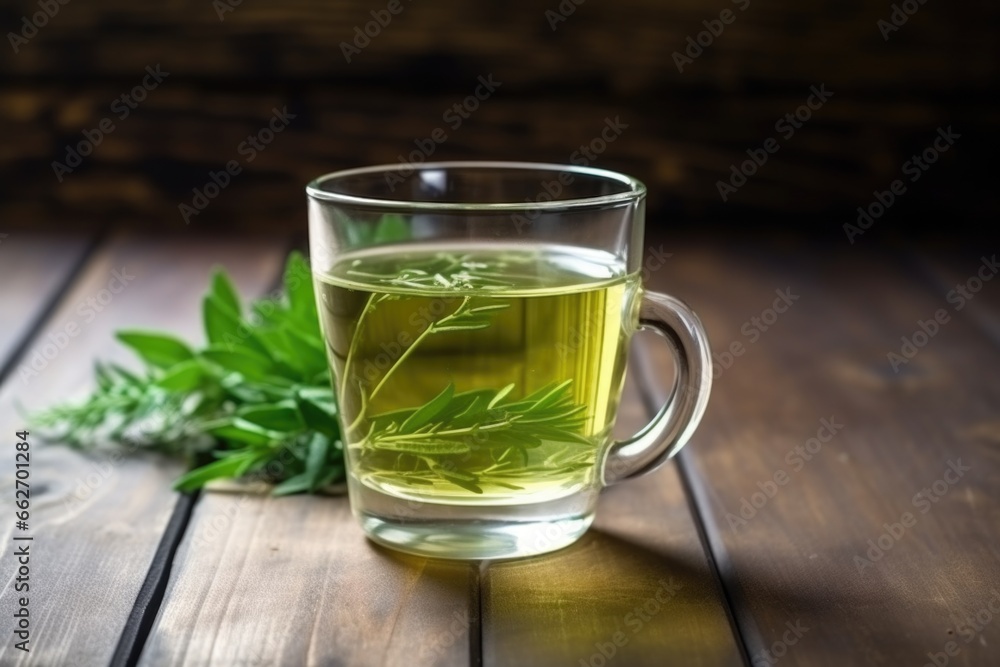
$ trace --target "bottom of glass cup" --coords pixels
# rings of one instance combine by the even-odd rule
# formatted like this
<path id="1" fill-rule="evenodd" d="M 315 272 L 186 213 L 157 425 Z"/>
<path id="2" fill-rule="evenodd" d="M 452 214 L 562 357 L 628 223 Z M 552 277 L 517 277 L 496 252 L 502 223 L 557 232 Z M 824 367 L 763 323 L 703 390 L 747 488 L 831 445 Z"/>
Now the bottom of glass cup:
<path id="1" fill-rule="evenodd" d="M 369 538 L 384 546 L 407 553 L 427 557 L 464 560 L 524 558 L 550 552 L 566 547 L 578 540 L 593 522 L 597 491 L 581 493 L 551 501 L 521 505 L 491 506 L 461 506 L 414 502 L 393 497 L 355 482 L 351 487 L 351 502 L 353 510 Z"/>
<path id="2" fill-rule="evenodd" d="M 584 534 L 593 521 L 593 514 L 538 522 L 427 521 L 403 523 L 387 521 L 375 516 L 361 516 L 362 526 L 369 538 L 382 545 L 402 552 L 425 557 L 465 560 L 525 558 L 561 549 L 574 543 Z M 554 535 L 553 539 L 546 536 L 543 548 L 531 545 L 540 535 Z"/>

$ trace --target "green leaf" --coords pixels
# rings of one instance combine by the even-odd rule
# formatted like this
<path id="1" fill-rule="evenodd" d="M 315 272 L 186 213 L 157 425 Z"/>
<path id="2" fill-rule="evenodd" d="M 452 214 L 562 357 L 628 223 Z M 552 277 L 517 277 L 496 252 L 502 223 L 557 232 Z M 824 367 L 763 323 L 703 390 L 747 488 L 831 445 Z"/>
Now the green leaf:
<path id="1" fill-rule="evenodd" d="M 478 494 L 483 494 L 482 488 L 476 484 L 478 480 L 476 476 L 456 470 L 450 470 L 437 465 L 432 465 L 431 469 L 441 477 L 456 485 Z"/>
<path id="2" fill-rule="evenodd" d="M 273 452 L 266 450 L 257 452 L 254 456 L 247 455 L 243 456 L 241 452 L 241 456 L 244 460 L 242 465 L 235 471 L 233 476 L 237 478 L 247 475 L 255 466 L 273 456 Z"/>
<path id="3" fill-rule="evenodd" d="M 292 251 L 288 258 L 284 275 L 284 285 L 292 311 L 300 316 L 316 314 L 316 305 L 312 282 L 312 274 L 308 263 L 300 253 Z"/>
<path id="4" fill-rule="evenodd" d="M 533 424 L 530 428 L 532 433 L 542 438 L 553 441 L 564 442 L 571 442 L 580 444 L 593 446 L 595 443 L 583 436 L 571 431 L 542 424 Z"/>
<path id="5" fill-rule="evenodd" d="M 328 362 L 323 341 L 319 336 L 313 337 L 305 334 L 294 328 L 289 328 L 283 331 L 289 338 L 298 354 L 298 358 L 302 361 L 305 369 L 314 373 L 323 371 L 328 368 Z"/>
<path id="6" fill-rule="evenodd" d="M 231 348 L 240 341 L 237 334 L 239 323 L 239 319 L 236 313 L 223 304 L 220 300 L 212 295 L 208 295 L 203 299 L 202 308 L 202 314 L 206 337 L 210 344 L 225 345 Z"/>
<path id="7" fill-rule="evenodd" d="M 209 294 L 213 297 L 222 305 L 228 308 L 232 313 L 238 317 L 241 315 L 241 308 L 240 299 L 236 290 L 227 274 L 222 269 L 214 271 Z"/>
<path id="8" fill-rule="evenodd" d="M 174 484 L 174 489 L 183 492 L 189 492 L 202 487 L 211 480 L 232 477 L 239 471 L 249 457 L 256 456 L 256 452 L 236 456 L 232 456 L 213 462 L 190 471 L 178 479 Z"/>
<path id="9" fill-rule="evenodd" d="M 255 301 L 250 305 L 250 309 L 257 317 L 262 326 L 274 326 L 288 320 L 288 311 L 283 305 L 273 299 L 263 298 Z"/>
<path id="10" fill-rule="evenodd" d="M 144 383 L 144 381 L 124 368 L 116 364 L 109 364 L 108 369 L 119 377 L 127 384 L 136 385 L 140 385 Z"/>
<path id="11" fill-rule="evenodd" d="M 232 351 L 246 351 L 268 358 L 272 357 L 271 351 L 259 338 L 252 328 L 241 320 L 238 315 L 214 296 L 204 298 L 203 305 L 203 317 L 208 341 L 215 347 Z"/>
<path id="12" fill-rule="evenodd" d="M 543 441 L 534 430 L 530 432 L 519 431 L 515 432 L 509 430 L 505 431 L 497 431 L 489 432 L 486 438 L 478 444 L 488 447 L 506 447 L 511 446 L 522 447 L 537 447 L 542 445 Z"/>
<path id="13" fill-rule="evenodd" d="M 305 471 L 287 479 L 274 487 L 272 491 L 272 495 L 277 496 L 281 496 L 304 492 L 311 490 L 311 482 L 310 477 Z"/>
<path id="14" fill-rule="evenodd" d="M 437 415 L 446 407 L 453 397 L 455 388 L 453 383 L 449 383 L 447 387 L 436 397 L 427 403 L 407 418 L 400 428 L 401 432 L 411 432 L 426 424 Z"/>
<path id="15" fill-rule="evenodd" d="M 240 402 L 252 404 L 255 403 L 263 403 L 273 400 L 269 392 L 261 389 L 259 385 L 255 385 L 247 382 L 242 375 L 231 373 L 222 378 L 220 385 L 235 399 Z"/>
<path id="16" fill-rule="evenodd" d="M 417 440 L 395 440 L 391 441 L 377 440 L 375 446 L 381 450 L 420 455 L 432 456 L 469 453 L 471 449 L 469 445 L 458 441 L 442 440 L 430 440 L 421 439 Z"/>
<path id="17" fill-rule="evenodd" d="M 309 491 L 313 492 L 317 489 L 323 473 L 323 467 L 326 462 L 327 456 L 329 449 L 329 440 L 321 434 L 315 433 L 310 440 L 306 464 L 306 474 L 309 480 Z"/>
<path id="18" fill-rule="evenodd" d="M 114 379 L 111 372 L 104 365 L 97 361 L 94 366 L 95 378 L 100 389 L 106 391 L 112 387 Z"/>
<path id="19" fill-rule="evenodd" d="M 188 346 L 177 338 L 169 335 L 151 332 L 135 331 L 120 331 L 115 335 L 121 342 L 134 350 L 144 362 L 151 366 L 159 368 L 166 368 L 180 362 L 193 358 L 194 354 Z"/>
<path id="20" fill-rule="evenodd" d="M 241 418 L 237 417 L 223 423 L 207 427 L 205 432 L 223 439 L 258 446 L 269 445 L 282 440 L 284 434 L 263 427 L 259 425 Z"/>
<path id="21" fill-rule="evenodd" d="M 316 488 L 317 491 L 322 489 L 332 484 L 339 479 L 343 479 L 344 471 L 343 460 L 339 458 L 336 462 L 328 465 L 318 482 Z"/>
<path id="22" fill-rule="evenodd" d="M 327 401 L 314 399 L 300 392 L 298 397 L 297 404 L 306 428 L 319 432 L 334 440 L 340 439 L 340 431 L 337 419 L 336 405 L 332 402 L 332 398 Z"/>
<path id="23" fill-rule="evenodd" d="M 400 215 L 396 214 L 384 214 L 380 220 L 375 229 L 373 242 L 377 244 L 392 243 L 410 239 L 410 227 Z"/>
<path id="24" fill-rule="evenodd" d="M 492 409 L 505 397 L 514 389 L 515 385 L 514 383 L 510 383 L 497 392 L 496 394 L 487 406 L 487 410 Z"/>
<path id="25" fill-rule="evenodd" d="M 572 380 L 566 380 L 559 384 L 537 401 L 535 409 L 540 409 L 556 403 L 561 398 L 565 395 L 564 392 L 572 382 Z"/>
<path id="26" fill-rule="evenodd" d="M 237 411 L 238 417 L 270 431 L 291 432 L 301 430 L 304 426 L 303 420 L 294 402 L 290 401 L 282 401 L 276 404 L 253 405 L 244 407 Z"/>
<path id="27" fill-rule="evenodd" d="M 509 483 L 497 480 L 490 480 L 492 484 L 513 490 L 520 491 L 524 490 L 524 487 Z"/>
<path id="28" fill-rule="evenodd" d="M 468 406 L 465 410 L 451 418 L 449 422 L 452 427 L 458 426 L 460 427 L 470 425 L 477 422 L 487 410 L 485 406 L 486 401 L 481 397 L 476 397 Z"/>
<path id="29" fill-rule="evenodd" d="M 229 350 L 212 346 L 203 352 L 201 356 L 208 360 L 213 362 L 225 369 L 242 374 L 246 378 L 252 380 L 266 382 L 275 369 L 272 362 L 263 356 L 244 350 Z"/>
<path id="30" fill-rule="evenodd" d="M 169 368 L 164 375 L 155 381 L 154 385 L 169 391 L 180 392 L 193 392 L 201 387 L 206 376 L 205 370 L 197 359 L 181 362 Z"/>

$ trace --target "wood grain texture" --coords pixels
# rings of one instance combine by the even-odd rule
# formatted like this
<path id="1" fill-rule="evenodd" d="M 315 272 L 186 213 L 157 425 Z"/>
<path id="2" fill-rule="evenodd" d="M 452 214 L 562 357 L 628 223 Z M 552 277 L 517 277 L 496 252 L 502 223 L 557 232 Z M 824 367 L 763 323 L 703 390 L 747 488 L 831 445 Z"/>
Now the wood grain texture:
<path id="1" fill-rule="evenodd" d="M 93 236 L 85 234 L 73 234 L 50 236 L 27 232 L 0 232 L 0 310 L 4 315 L 4 326 L 0 328 L 0 371 L 5 368 L 7 361 L 38 321 L 53 304 L 72 272 L 76 269 L 93 241 Z"/>
<path id="2" fill-rule="evenodd" d="M 726 613 L 726 607 L 709 566 L 674 466 L 668 465 L 649 475 L 606 490 L 601 499 L 595 525 L 577 544 L 542 557 L 491 564 L 485 570 L 483 592 L 483 667 L 575 667 L 582 665 L 618 664 L 638 667 L 671 664 L 712 667 L 737 666 L 744 664 Z M 620 411 L 617 432 L 626 437 L 648 421 L 648 414 L 631 378 Z"/>
<path id="3" fill-rule="evenodd" d="M 1000 351 L 971 322 L 949 308 L 944 291 L 928 289 L 927 280 L 893 257 L 851 248 L 841 251 L 790 244 L 762 254 L 714 243 L 679 247 L 654 283 L 688 300 L 705 321 L 716 352 L 716 385 L 703 425 L 680 459 L 694 482 L 695 497 L 751 660 L 764 661 L 763 650 L 794 665 L 921 665 L 950 648 L 960 652 L 949 664 L 988 665 L 999 661 L 1000 625 L 966 620 L 1000 605 L 1000 559 L 995 540 L 1000 511 L 995 492 L 1000 476 L 997 411 L 1000 395 L 992 370 L 1000 364 Z M 903 353 L 901 337 L 910 337 L 941 308 L 951 319 L 895 373 L 886 355 Z M 766 314 L 778 297 L 775 290 L 789 290 L 800 298 L 782 315 Z M 733 349 L 741 353 L 729 359 L 721 353 Z"/>
<path id="4" fill-rule="evenodd" d="M 182 471 L 179 463 L 154 457 L 122 457 L 110 452 L 83 454 L 55 445 L 46 445 L 32 435 L 30 530 L 20 535 L 33 535 L 29 599 L 33 633 L 30 655 L 14 649 L 12 641 L 0 644 L 0 663 L 7 665 L 107 665 L 176 501 L 170 482 Z M 93 359 L 116 360 L 134 366 L 127 352 L 112 339 L 115 329 L 143 327 L 169 329 L 190 340 L 200 340 L 200 300 L 214 265 L 226 265 L 237 284 L 248 293 L 263 292 L 278 275 L 287 244 L 279 238 L 240 238 L 138 237 L 124 233 L 111 239 L 94 254 L 26 354 L 0 390 L 0 421 L 8 437 L 27 424 L 15 409 L 15 401 L 32 410 L 77 395 L 91 386 Z M 0 607 L 11 611 L 22 592 L 15 591 L 12 573 L 16 571 L 11 520 L 0 527 L 0 569 L 6 578 L 0 597 Z M 64 349 L 41 367 L 31 367 L 31 361 L 50 333 L 71 331 L 70 323 L 77 326 Z M 13 454 L 8 454 L 0 462 L 0 486 L 13 490 Z M 110 292 L 116 270 L 127 285 L 117 293 Z"/>
<path id="5" fill-rule="evenodd" d="M 985 238 L 961 248 L 932 249 L 924 247 L 917 251 L 910 251 L 907 256 L 918 272 L 926 277 L 931 289 L 944 295 L 946 301 L 951 300 L 948 306 L 974 322 L 984 334 L 1000 346 L 1000 278 L 994 270 L 998 262 L 1000 242 L 989 239 L 988 232 Z"/>
<path id="6" fill-rule="evenodd" d="M 478 606 L 474 604 L 477 581 L 476 564 L 422 559 L 392 552 L 368 542 L 350 511 L 346 497 L 273 497 L 256 494 L 207 492 L 200 499 L 178 555 L 162 607 L 139 663 L 147 667 L 174 665 L 296 665 L 354 667 L 462 666 L 470 664 L 470 632 L 477 633 Z"/>

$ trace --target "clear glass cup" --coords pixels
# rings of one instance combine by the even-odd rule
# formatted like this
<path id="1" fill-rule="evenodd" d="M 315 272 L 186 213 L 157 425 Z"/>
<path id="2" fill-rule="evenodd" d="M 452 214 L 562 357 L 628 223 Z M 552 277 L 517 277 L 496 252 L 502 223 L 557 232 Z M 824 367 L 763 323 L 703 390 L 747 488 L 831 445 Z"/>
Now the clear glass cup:
<path id="1" fill-rule="evenodd" d="M 397 164 L 349 170 L 322 176 L 308 185 L 311 260 L 323 330 L 338 398 L 352 510 L 371 539 L 393 548 L 424 556 L 464 559 L 525 557 L 565 547 L 579 538 L 591 524 L 601 488 L 653 470 L 680 450 L 703 416 L 711 386 L 710 348 L 699 318 L 674 297 L 643 290 L 640 279 L 646 189 L 637 179 L 605 170 L 567 165 L 495 162 L 441 162 L 410 166 Z M 610 436 L 623 385 L 629 341 L 637 330 L 655 331 L 669 346 L 676 362 L 673 393 L 651 423 L 631 439 L 617 442 Z"/>

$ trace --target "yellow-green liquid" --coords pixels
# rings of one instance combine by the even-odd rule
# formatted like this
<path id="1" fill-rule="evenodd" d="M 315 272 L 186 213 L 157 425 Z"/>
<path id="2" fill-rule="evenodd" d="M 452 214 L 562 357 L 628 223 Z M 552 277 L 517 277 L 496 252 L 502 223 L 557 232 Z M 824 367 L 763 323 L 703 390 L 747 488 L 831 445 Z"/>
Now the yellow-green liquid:
<path id="1" fill-rule="evenodd" d="M 620 398 L 628 337 L 635 328 L 637 275 L 626 275 L 620 261 L 607 253 L 561 246 L 498 247 L 484 244 L 463 246 L 396 246 L 344 256 L 328 274 L 316 276 L 322 325 L 338 393 L 350 474 L 364 486 L 398 497 L 453 504 L 517 504 L 558 498 L 594 484 Z M 559 391 L 560 407 L 548 409 L 570 413 L 566 436 L 531 423 L 532 415 L 514 415 L 519 401 L 548 388 Z M 398 435 L 413 410 L 436 400 L 441 404 L 453 397 L 452 419 L 441 413 L 411 436 Z M 456 410 L 477 400 L 480 411 L 492 398 L 499 398 L 479 419 L 454 417 Z M 440 330 L 457 325 L 469 329 Z"/>

